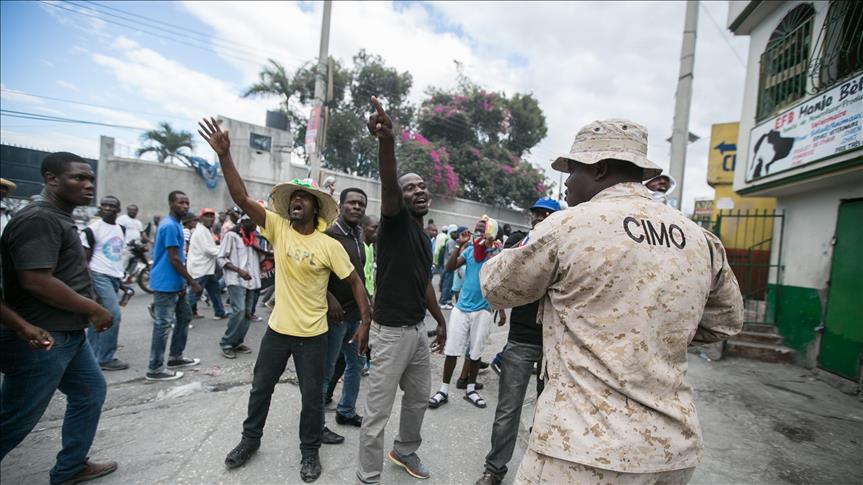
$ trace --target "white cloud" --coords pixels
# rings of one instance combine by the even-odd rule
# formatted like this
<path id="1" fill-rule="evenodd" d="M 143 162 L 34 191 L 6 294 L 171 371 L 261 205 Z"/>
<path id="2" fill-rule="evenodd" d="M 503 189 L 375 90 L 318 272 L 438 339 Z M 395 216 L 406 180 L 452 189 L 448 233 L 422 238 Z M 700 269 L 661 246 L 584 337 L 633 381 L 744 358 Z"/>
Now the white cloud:
<path id="1" fill-rule="evenodd" d="M 68 90 L 74 91 L 77 92 L 81 90 L 73 83 L 66 81 L 62 80 L 58 80 L 57 79 L 56 84 Z"/>
<path id="2" fill-rule="evenodd" d="M 649 157 L 667 168 L 669 147 L 665 140 L 671 131 L 685 4 L 681 2 L 650 3 L 642 2 L 500 2 L 444 2 L 427 5 L 411 3 L 395 5 L 384 2 L 337 2 L 333 4 L 330 54 L 346 63 L 361 47 L 380 55 L 396 69 L 410 71 L 414 78 L 412 100 L 420 100 L 427 86 L 453 86 L 455 79 L 454 59 L 463 63 L 469 76 L 491 90 L 535 93 L 547 117 L 549 136 L 534 149 L 531 160 L 545 169 L 549 178 L 556 182 L 559 178 L 549 167 L 551 158 L 568 149 L 578 128 L 595 119 L 626 117 L 646 125 L 650 133 Z M 322 6 L 314 2 L 312 11 L 302 11 L 296 3 L 272 3 L 188 2 L 186 8 L 215 30 L 216 36 L 269 53 L 275 50 L 288 69 L 317 56 Z M 748 39 L 736 38 L 726 41 L 702 11 L 700 17 L 690 131 L 709 138 L 711 124 L 735 120 L 739 117 L 744 72 L 727 42 L 743 53 Z M 685 182 L 687 208 L 694 196 L 710 196 L 713 190 L 705 183 L 707 141 L 690 147 Z M 246 81 L 256 78 L 258 67 L 225 58 L 243 72 Z M 726 4 L 702 2 L 702 9 L 710 9 L 714 18 L 725 19 Z"/>

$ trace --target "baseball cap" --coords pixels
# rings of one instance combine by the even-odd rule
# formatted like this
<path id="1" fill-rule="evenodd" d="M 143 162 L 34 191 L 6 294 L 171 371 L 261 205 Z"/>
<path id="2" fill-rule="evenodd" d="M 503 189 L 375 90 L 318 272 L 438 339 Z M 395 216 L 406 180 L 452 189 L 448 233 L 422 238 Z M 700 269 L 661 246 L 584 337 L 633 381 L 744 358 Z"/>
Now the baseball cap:
<path id="1" fill-rule="evenodd" d="M 529 209 L 544 209 L 553 212 L 559 211 L 561 209 L 560 205 L 558 201 L 549 197 L 543 197 L 538 199 Z"/>

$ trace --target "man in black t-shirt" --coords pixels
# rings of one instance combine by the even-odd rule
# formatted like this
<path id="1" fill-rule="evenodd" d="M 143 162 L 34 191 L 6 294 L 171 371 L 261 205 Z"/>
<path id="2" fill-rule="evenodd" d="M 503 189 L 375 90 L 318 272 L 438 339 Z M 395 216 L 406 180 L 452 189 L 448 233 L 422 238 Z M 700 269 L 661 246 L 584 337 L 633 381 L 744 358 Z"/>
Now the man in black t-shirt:
<path id="1" fill-rule="evenodd" d="M 491 449 L 486 457 L 485 471 L 475 485 L 499 485 L 507 471 L 507 464 L 512 457 L 516 441 L 522 408 L 528 384 L 535 365 L 541 365 L 542 353 L 542 327 L 537 322 L 539 301 L 512 308 L 510 315 L 510 328 L 506 345 L 502 353 L 497 356 L 493 365 L 500 365 L 500 383 L 491 440 Z M 545 197 L 537 200 L 529 210 L 530 223 L 533 228 L 554 212 L 560 210 L 560 205 L 556 200 Z M 504 249 L 522 246 L 530 243 L 530 235 L 517 232 L 510 235 Z M 542 392 L 543 382 L 537 374 L 537 394 Z"/>
<path id="2" fill-rule="evenodd" d="M 366 409 L 362 424 L 357 479 L 364 484 L 380 482 L 383 462 L 384 430 L 390 416 L 397 389 L 401 385 L 403 392 L 399 431 L 388 457 L 394 463 L 403 467 L 414 478 L 428 478 L 429 472 L 416 453 L 421 443 L 420 433 L 431 385 L 429 340 L 423 324 L 427 309 L 437 321 L 437 336 L 432 346 L 433 351 L 441 351 L 446 339 L 445 320 L 439 308 L 431 281 L 432 253 L 428 238 L 422 226 L 423 216 L 427 214 L 431 197 L 422 178 L 416 174 L 406 174 L 398 177 L 394 149 L 393 125 L 376 98 L 371 97 L 376 113 L 369 118 L 368 129 L 379 141 L 379 170 L 382 186 L 380 227 L 377 242 L 377 269 L 373 325 L 361 325 L 352 340 L 358 342 L 361 354 L 369 344 L 369 334 L 371 330 L 372 365 L 370 370 Z"/>
<path id="3" fill-rule="evenodd" d="M 67 406 L 62 431 L 62 448 L 50 473 L 50 483 L 76 483 L 108 474 L 118 468 L 115 462 L 100 464 L 88 461 L 88 454 L 95 435 L 106 393 L 106 382 L 85 336 L 85 330 L 91 321 L 97 331 L 104 331 L 112 325 L 112 315 L 93 300 L 94 295 L 86 258 L 72 214 L 76 206 L 89 204 L 94 195 L 94 172 L 85 160 L 71 153 L 61 152 L 48 155 L 42 163 L 41 170 L 45 185 L 41 198 L 21 210 L 6 228 L 0 241 L 5 296 L 14 311 L 32 324 L 50 332 L 55 344 L 46 350 L 36 349 L 7 328 L 0 328 L 0 369 L 4 376 L 0 393 L 0 460 L 19 444 L 39 421 L 57 389 L 67 396 Z"/>

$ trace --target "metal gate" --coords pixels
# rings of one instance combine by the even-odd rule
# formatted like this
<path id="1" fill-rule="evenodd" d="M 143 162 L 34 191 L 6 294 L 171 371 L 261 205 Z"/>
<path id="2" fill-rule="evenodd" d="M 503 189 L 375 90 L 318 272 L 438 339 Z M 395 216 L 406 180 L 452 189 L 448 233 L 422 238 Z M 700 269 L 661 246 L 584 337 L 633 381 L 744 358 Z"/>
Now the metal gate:
<path id="1" fill-rule="evenodd" d="M 775 324 L 778 298 L 782 269 L 782 237 L 784 226 L 784 214 L 781 210 L 769 209 L 732 210 L 719 210 L 715 219 L 695 219 L 695 221 L 718 236 L 725 247 L 729 263 L 738 281 L 743 296 L 745 312 L 744 318 L 746 323 Z"/>

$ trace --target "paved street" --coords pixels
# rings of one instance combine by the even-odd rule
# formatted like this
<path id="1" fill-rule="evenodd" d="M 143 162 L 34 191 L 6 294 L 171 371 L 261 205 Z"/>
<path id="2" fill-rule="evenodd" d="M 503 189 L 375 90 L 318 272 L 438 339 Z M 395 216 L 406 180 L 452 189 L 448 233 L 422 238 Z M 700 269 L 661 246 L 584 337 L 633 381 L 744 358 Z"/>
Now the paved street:
<path id="1" fill-rule="evenodd" d="M 151 327 L 146 308 L 150 296 L 138 293 L 124 311 L 118 357 L 132 364 L 130 370 L 105 374 L 110 384 L 101 424 L 90 456 L 96 460 L 116 459 L 121 466 L 117 472 L 93 484 L 123 484 L 300 483 L 298 439 L 299 393 L 290 370 L 276 390 L 261 449 L 244 468 L 228 472 L 223 465 L 224 455 L 238 442 L 245 412 L 255 353 L 230 360 L 221 357 L 217 343 L 227 321 L 213 321 L 210 307 L 200 307 L 208 318 L 194 321 L 186 356 L 202 358 L 202 365 L 189 371 L 182 380 L 164 383 L 144 382 Z M 863 402 L 812 378 L 809 372 L 797 367 L 732 359 L 709 363 L 691 354 L 689 380 L 695 385 L 707 452 L 691 483 L 860 483 L 860 458 L 863 454 Z M 475 409 L 454 393 L 449 404 L 426 414 L 423 445 L 419 452 L 433 474 L 427 483 L 452 484 L 472 483 L 482 472 L 483 458 L 488 449 L 497 389 L 497 376 L 489 370 L 479 377 L 487 386 L 483 394 L 490 403 L 486 410 Z M 36 430 L 2 462 L 3 484 L 47 484 L 49 469 L 60 446 L 60 430 L 65 401 L 58 393 Z M 329 427 L 346 436 L 345 444 L 321 448 L 324 473 L 317 483 L 353 483 L 359 430 L 334 424 L 332 406 L 327 412 Z M 506 484 L 511 483 L 523 450 L 535 398 L 531 391 L 526 401 L 519 443 Z M 384 483 L 406 484 L 418 482 L 391 464 L 384 463 Z M 505 341 L 507 328 L 495 328 L 484 360 L 489 360 Z M 256 351 L 266 323 L 253 324 L 246 342 Z M 433 356 L 432 387 L 439 384 L 443 357 Z M 390 443 L 398 421 L 398 402 L 386 433 Z M 364 404 L 364 384 L 358 402 Z M 269 314 L 263 307 L 258 313 L 265 318 Z"/>

